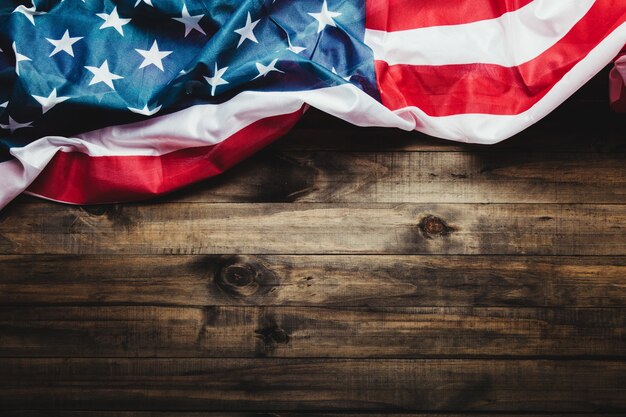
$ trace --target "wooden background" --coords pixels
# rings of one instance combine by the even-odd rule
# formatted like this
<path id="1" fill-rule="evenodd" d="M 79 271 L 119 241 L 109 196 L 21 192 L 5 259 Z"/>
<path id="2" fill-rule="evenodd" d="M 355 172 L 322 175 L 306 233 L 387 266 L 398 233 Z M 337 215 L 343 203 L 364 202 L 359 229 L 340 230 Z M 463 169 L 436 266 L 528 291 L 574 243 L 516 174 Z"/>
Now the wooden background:
<path id="1" fill-rule="evenodd" d="M 333 415 L 473 416 L 626 414 L 626 117 L 607 112 L 606 71 L 538 125 L 496 146 L 463 145 L 393 130 L 356 128 L 312 110 L 286 138 L 222 176 L 153 202 L 75 208 L 22 196 L 0 213 L 0 415 L 137 416 L 242 416 L 255 412 L 274 416 Z"/>

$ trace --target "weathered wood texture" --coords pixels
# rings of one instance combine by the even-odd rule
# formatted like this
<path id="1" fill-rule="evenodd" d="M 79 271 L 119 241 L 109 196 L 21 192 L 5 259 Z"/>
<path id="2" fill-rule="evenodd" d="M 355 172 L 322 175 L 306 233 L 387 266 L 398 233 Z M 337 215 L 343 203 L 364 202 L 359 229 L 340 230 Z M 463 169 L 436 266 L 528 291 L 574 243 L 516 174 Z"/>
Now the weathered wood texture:
<path id="1" fill-rule="evenodd" d="M 161 198 L 161 201 L 174 202 L 247 203 L 289 203 L 293 202 L 338 203 L 602 203 L 624 203 L 626 196 L 626 152 L 597 152 L 593 153 L 569 152 L 540 152 L 529 150 L 431 152 L 419 151 L 412 152 L 384 151 L 355 152 L 345 151 L 281 151 L 276 147 L 261 153 L 219 177 Z M 36 203 L 35 198 L 25 198 L 24 202 Z M 92 207 L 91 210 L 106 210 L 101 207 Z"/>
<path id="2" fill-rule="evenodd" d="M 149 417 L 356 417 L 477 417 L 626 415 L 626 118 L 607 112 L 605 74 L 595 79 L 549 117 L 514 138 L 494 146 L 463 145 L 400 131 L 355 128 L 311 110 L 291 134 L 226 174 L 152 202 L 72 208 L 23 196 L 0 213 L 0 416 Z"/>
<path id="3" fill-rule="evenodd" d="M 302 152 L 265 152 L 219 179 L 194 188 L 193 192 L 176 193 L 164 200 L 171 201 L 206 202 L 335 202 L 358 203 L 364 202 L 399 203 L 624 203 L 626 196 L 626 153 L 545 153 L 512 151 L 492 152 Z"/>
<path id="4" fill-rule="evenodd" d="M 396 413 L 378 412 L 357 413 L 343 412 L 335 412 L 331 413 L 318 411 L 310 412 L 282 412 L 230 412 L 226 411 L 220 412 L 194 411 L 96 411 L 77 411 L 65 410 L 62 415 L 68 417 L 188 417 L 309 417 L 313 416 L 320 417 L 360 417 L 364 415 L 371 417 L 467 417 L 466 413 L 443 413 L 439 412 L 427 413 L 401 412 Z M 563 417 L 562 413 L 556 414 L 550 413 L 516 414 L 490 413 L 471 413 L 471 417 L 518 417 L 522 415 L 527 417 L 531 416 L 550 417 Z M 11 410 L 11 417 L 50 417 L 50 412 L 33 410 L 26 411 L 20 410 L 15 411 Z M 594 413 L 568 413 L 567 415 L 573 417 L 605 417 L 614 416 L 616 414 Z"/>
<path id="5" fill-rule="evenodd" d="M 113 205 L 97 211 L 46 203 L 37 203 L 7 209 L 0 220 L 0 252 L 9 254 L 70 253 L 95 254 L 104 253 L 147 254 L 163 253 L 176 254 L 233 254 L 295 253 L 310 254 L 359 253 L 410 254 L 516 254 L 539 255 L 621 255 L 626 253 L 626 204 L 596 205 L 522 204 L 337 204 L 297 203 L 285 204 L 242 204 L 174 203 Z"/>
<path id="6" fill-rule="evenodd" d="M 0 306 L 37 305 L 159 305 L 176 307 L 252 305 L 256 306 L 375 307 L 515 307 L 622 307 L 626 298 L 626 257 L 444 256 L 315 255 L 240 256 L 162 255 L 155 256 L 67 255 L 6 255 L 0 257 L 3 273 L 0 277 Z"/>
<path id="7" fill-rule="evenodd" d="M 0 404 L 4 409 L 23 408 L 26 401 L 32 408 L 107 409 L 175 409 L 184 404 L 185 409 L 250 410 L 254 411 L 309 409 L 413 410 L 526 411 L 626 411 L 626 362 L 618 361 L 454 360 L 394 360 L 232 359 L 177 359 L 0 359 L 0 368 L 4 370 L 0 380 Z"/>
<path id="8" fill-rule="evenodd" d="M 216 307 L 192 308 L 120 306 L 48 307 L 23 306 L 0 309 L 0 356 L 9 357 L 39 356 L 72 357 L 302 357 L 414 357 L 583 356 L 626 356 L 626 309 L 448 308 L 380 308 Z"/>

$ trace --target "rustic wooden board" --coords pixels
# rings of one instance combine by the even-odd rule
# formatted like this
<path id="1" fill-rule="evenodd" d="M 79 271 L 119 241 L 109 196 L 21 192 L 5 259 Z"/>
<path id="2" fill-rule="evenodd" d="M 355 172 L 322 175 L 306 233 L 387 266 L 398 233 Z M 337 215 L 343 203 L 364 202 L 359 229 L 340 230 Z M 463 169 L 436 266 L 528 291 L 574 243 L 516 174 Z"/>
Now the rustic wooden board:
<path id="1" fill-rule="evenodd" d="M 330 413 L 317 411 L 313 413 L 305 411 L 300 412 L 284 411 L 261 412 L 229 411 L 214 412 L 208 411 L 91 411 L 66 411 L 55 412 L 54 416 L 61 417 L 183 417 L 312 417 L 361 417 L 365 416 L 372 417 L 463 417 L 468 415 L 457 413 L 413 413 L 409 412 L 397 413 L 372 412 L 362 413 L 338 412 Z M 563 414 L 540 413 L 517 413 L 513 414 L 497 413 L 472 413 L 471 417 L 517 417 L 521 416 L 528 417 L 563 417 Z M 50 413 L 46 411 L 29 410 L 31 411 L 11 411 L 11 417 L 49 417 Z M 567 416 L 578 417 L 604 417 L 615 416 L 615 414 L 581 413 L 568 413 Z"/>
<path id="2" fill-rule="evenodd" d="M 292 152 L 264 152 L 234 168 L 225 174 L 161 199 L 170 202 L 219 202 L 266 203 L 271 202 L 378 203 L 623 203 L 626 199 L 626 153 L 544 153 L 512 151 L 498 152 Z M 34 203 L 35 199 L 25 200 Z"/>
<path id="3" fill-rule="evenodd" d="M 268 411 L 273 410 L 354 410 L 459 411 L 569 411 L 626 412 L 626 361 L 471 360 L 410 360 L 266 359 L 32 359 L 0 359 L 0 405 L 6 411 L 14 408 L 47 409 L 163 410 L 174 409 L 194 410 L 198 409 Z"/>
<path id="4" fill-rule="evenodd" d="M 185 307 L 126 306 L 42 307 L 30 306 L 0 307 L 0 357 L 48 356 L 63 357 L 290 357 L 298 358 L 339 357 L 367 358 L 394 357 L 502 357 L 531 356 L 537 357 L 594 356 L 626 357 L 626 309 L 452 308 L 391 308 L 237 307 Z"/>
<path id="5" fill-rule="evenodd" d="M 626 253 L 626 205 L 450 204 L 293 204 L 230 204 L 178 203 L 119 205 L 93 211 L 56 204 L 40 203 L 5 209 L 0 220 L 0 254 L 66 253 L 185 254 L 225 254 L 304 253 L 462 254 L 587 255 L 622 255 Z"/>
<path id="6" fill-rule="evenodd" d="M 443 255 L 405 256 L 353 255 L 329 255 L 321 256 L 293 255 L 250 256 L 156 255 L 150 256 L 76 255 L 0 255 L 0 306 L 38 305 L 161 305 L 173 307 L 255 305 L 260 306 L 371 307 L 607 307 L 626 307 L 626 257 L 447 256 Z"/>
<path id="7" fill-rule="evenodd" d="M 626 153 L 573 153 L 495 152 L 292 152 L 264 152 L 218 177 L 159 199 L 167 202 L 262 203 L 313 202 L 318 203 L 461 203 L 623 203 L 626 199 Z M 34 203 L 39 202 L 32 198 L 23 201 Z"/>
<path id="8" fill-rule="evenodd" d="M 266 152 L 242 164 L 223 176 L 165 198 L 164 201 L 214 202 L 319 202 L 359 203 L 364 202 L 403 203 L 623 203 L 626 199 L 626 153 L 542 153 L 518 152 L 307 152 Z"/>
<path id="9" fill-rule="evenodd" d="M 184 417 L 309 417 L 313 416 L 318 417 L 362 417 L 365 413 L 335 412 L 331 413 L 323 412 L 317 412 L 313 413 L 307 412 L 227 412 L 185 411 L 181 412 L 175 411 L 74 411 L 64 410 L 62 415 L 66 417 Z M 395 413 L 367 412 L 367 417 L 464 417 L 468 414 L 450 413 L 413 413 L 409 412 Z M 530 416 L 553 417 L 563 417 L 563 414 L 548 414 L 544 413 L 538 414 L 516 413 L 512 414 L 492 413 L 472 413 L 471 417 L 509 417 Z M 29 410 L 31 411 L 12 411 L 11 416 L 16 417 L 49 417 L 50 413 L 46 411 Z M 615 416 L 615 414 L 583 413 L 568 413 L 567 416 L 578 417 L 604 417 Z"/>

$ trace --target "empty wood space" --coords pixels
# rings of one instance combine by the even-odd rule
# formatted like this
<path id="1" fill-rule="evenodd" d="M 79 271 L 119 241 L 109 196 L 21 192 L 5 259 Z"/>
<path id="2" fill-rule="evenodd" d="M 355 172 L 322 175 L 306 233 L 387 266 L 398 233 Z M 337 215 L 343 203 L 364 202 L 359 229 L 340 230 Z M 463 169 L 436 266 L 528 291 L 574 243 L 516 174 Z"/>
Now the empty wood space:
<path id="1" fill-rule="evenodd" d="M 152 201 L 100 206 L 69 206 L 22 196 L 0 212 L 0 414 L 25 417 L 52 415 L 110 417 L 325 417 L 414 417 L 613 416 L 626 413 L 626 117 L 608 112 L 605 73 L 597 77 L 547 118 L 515 137 L 494 146 L 459 144 L 395 130 L 353 127 L 313 110 L 284 138 L 223 175 Z"/>

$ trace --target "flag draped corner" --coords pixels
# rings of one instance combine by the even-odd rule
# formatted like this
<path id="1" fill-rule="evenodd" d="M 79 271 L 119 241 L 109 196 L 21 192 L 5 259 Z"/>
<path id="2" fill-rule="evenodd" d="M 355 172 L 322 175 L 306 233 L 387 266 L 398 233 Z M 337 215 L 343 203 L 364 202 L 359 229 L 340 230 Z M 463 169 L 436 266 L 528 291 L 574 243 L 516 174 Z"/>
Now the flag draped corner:
<path id="1" fill-rule="evenodd" d="M 84 204 L 130 201 L 162 194 L 220 173 L 272 142 L 293 127 L 310 105 L 359 126 L 379 126 L 415 130 L 449 140 L 490 144 L 508 138 L 547 115 L 606 65 L 616 63 L 610 74 L 610 103 L 615 110 L 626 111 L 626 55 L 620 54 L 626 43 L 626 0 L 223 0 L 7 0 L 0 3 L 0 209 L 22 192 L 61 202 Z"/>
<path id="2" fill-rule="evenodd" d="M 612 109 L 617 112 L 626 113 L 626 49 L 614 60 L 614 65 L 609 74 L 609 95 Z"/>

